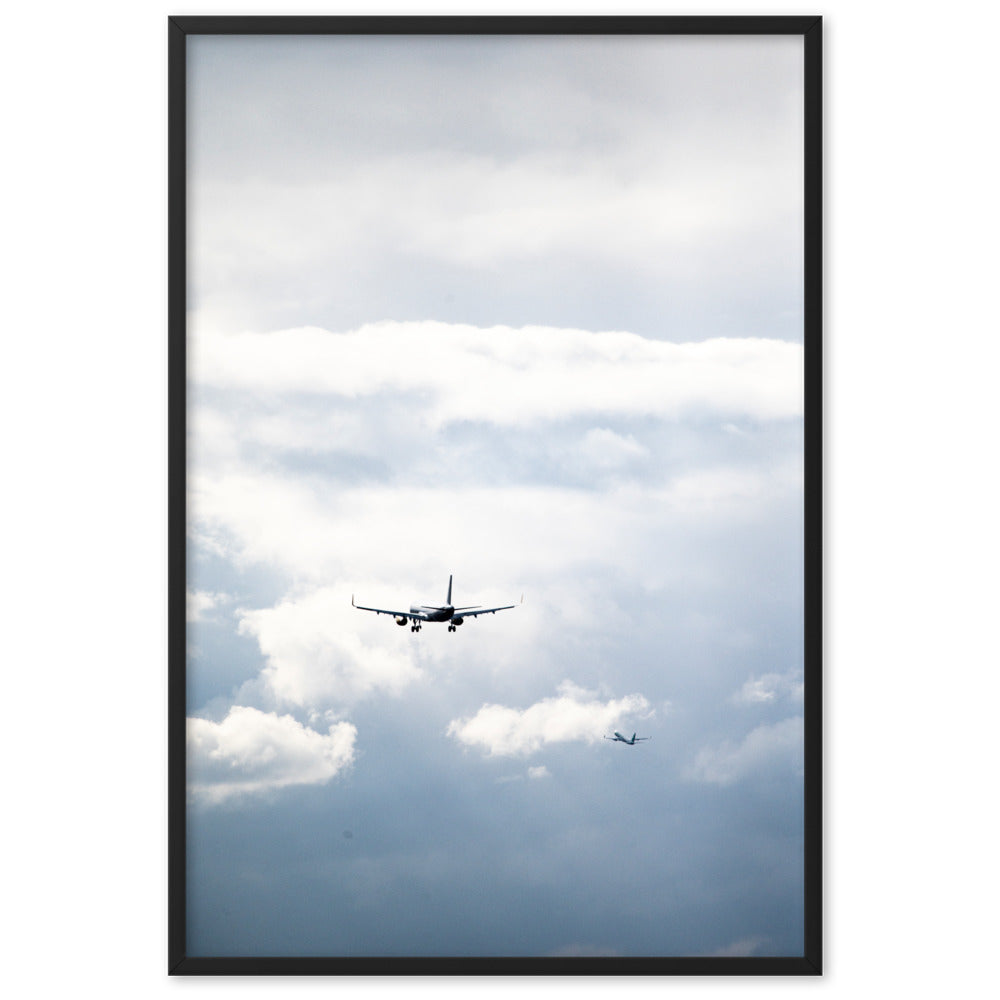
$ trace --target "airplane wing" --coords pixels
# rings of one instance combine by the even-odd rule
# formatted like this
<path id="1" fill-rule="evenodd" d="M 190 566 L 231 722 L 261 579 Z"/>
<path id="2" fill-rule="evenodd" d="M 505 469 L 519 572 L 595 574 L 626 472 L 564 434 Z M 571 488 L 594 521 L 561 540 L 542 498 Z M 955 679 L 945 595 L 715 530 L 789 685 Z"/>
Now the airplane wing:
<path id="1" fill-rule="evenodd" d="M 352 594 L 352 606 L 360 610 L 367 610 L 379 614 L 387 614 L 398 618 L 403 617 L 416 621 L 427 621 L 429 617 L 425 614 L 408 611 L 394 611 L 386 609 L 379 609 L 356 605 Z"/>
<path id="2" fill-rule="evenodd" d="M 466 618 L 473 617 L 489 613 L 496 613 L 497 611 L 504 610 L 516 607 L 516 605 L 509 605 L 506 606 L 469 611 L 464 611 L 460 614 L 462 618 Z"/>
<path id="3" fill-rule="evenodd" d="M 473 610 L 455 609 L 457 618 L 459 616 L 458 612 L 461 612 L 460 618 L 468 618 L 486 614 L 495 614 L 497 611 L 511 609 L 518 605 L 507 605 L 502 607 L 484 608 Z M 523 604 L 523 594 L 520 603 Z"/>

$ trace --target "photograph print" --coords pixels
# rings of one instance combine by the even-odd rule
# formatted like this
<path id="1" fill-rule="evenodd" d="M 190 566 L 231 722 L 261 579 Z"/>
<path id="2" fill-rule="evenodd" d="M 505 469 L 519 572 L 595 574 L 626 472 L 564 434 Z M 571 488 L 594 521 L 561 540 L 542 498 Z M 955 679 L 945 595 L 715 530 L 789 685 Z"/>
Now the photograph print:
<path id="1" fill-rule="evenodd" d="M 690 19 L 361 19 L 175 18 L 171 23 L 171 972 L 818 972 L 818 757 L 818 617 L 818 445 L 818 284 L 807 280 L 818 181 L 807 143 L 818 112 L 818 18 L 735 19 L 692 32 Z"/>

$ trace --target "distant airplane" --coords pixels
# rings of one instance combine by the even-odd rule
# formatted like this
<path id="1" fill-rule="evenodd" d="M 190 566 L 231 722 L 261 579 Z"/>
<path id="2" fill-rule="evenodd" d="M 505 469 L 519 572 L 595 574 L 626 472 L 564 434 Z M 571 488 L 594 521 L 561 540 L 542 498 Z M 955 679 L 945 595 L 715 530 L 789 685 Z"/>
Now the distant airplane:
<path id="1" fill-rule="evenodd" d="M 517 605 L 511 605 L 492 608 L 481 608 L 481 606 L 472 606 L 456 608 L 451 605 L 452 577 L 450 575 L 445 606 L 412 605 L 408 612 L 380 609 L 356 605 L 352 594 L 352 606 L 358 609 L 394 616 L 397 625 L 402 626 L 410 622 L 411 631 L 420 632 L 423 622 L 448 622 L 448 632 L 455 632 L 465 619 L 512 608 Z"/>
<path id="2" fill-rule="evenodd" d="M 651 739 L 651 737 L 646 737 L 638 738 L 634 732 L 631 739 L 628 739 L 619 732 L 615 731 L 614 736 L 610 737 L 604 736 L 605 739 L 615 742 L 621 742 L 627 745 L 633 745 L 637 742 Z"/>

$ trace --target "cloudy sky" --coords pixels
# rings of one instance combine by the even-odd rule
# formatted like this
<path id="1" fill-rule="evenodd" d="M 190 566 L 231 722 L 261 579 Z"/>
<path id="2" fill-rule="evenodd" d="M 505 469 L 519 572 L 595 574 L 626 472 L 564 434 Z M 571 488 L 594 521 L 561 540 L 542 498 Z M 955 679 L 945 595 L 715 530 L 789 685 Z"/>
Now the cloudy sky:
<path id="1" fill-rule="evenodd" d="M 189 946 L 189 955 L 790 955 L 802 953 L 802 50 L 799 38 L 367 38 L 189 37 Z M 442 603 L 452 573 L 455 604 L 524 604 L 458 628 L 428 625 L 418 634 L 350 606 Z M 634 749 L 602 740 L 614 728 L 653 737 Z"/>

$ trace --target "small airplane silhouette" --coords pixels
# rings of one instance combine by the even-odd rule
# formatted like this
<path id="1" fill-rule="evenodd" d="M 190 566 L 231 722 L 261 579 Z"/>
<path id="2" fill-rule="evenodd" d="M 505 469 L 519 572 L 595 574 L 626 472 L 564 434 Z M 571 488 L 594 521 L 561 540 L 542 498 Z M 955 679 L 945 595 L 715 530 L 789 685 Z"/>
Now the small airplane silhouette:
<path id="1" fill-rule="evenodd" d="M 394 616 L 397 625 L 404 626 L 409 622 L 412 632 L 419 632 L 425 622 L 448 622 L 448 632 L 455 632 L 465 619 L 509 609 L 517 606 L 513 605 L 489 608 L 481 608 L 481 606 L 457 607 L 452 606 L 452 575 L 449 580 L 446 605 L 442 606 L 412 605 L 409 611 L 396 611 L 356 605 L 352 594 L 352 606 L 358 609 Z"/>
<path id="2" fill-rule="evenodd" d="M 650 737 L 643 737 L 639 738 L 634 732 L 631 740 L 616 730 L 613 737 L 604 736 L 604 738 L 613 742 L 620 742 L 631 746 L 636 744 L 636 742 L 652 739 Z"/>

